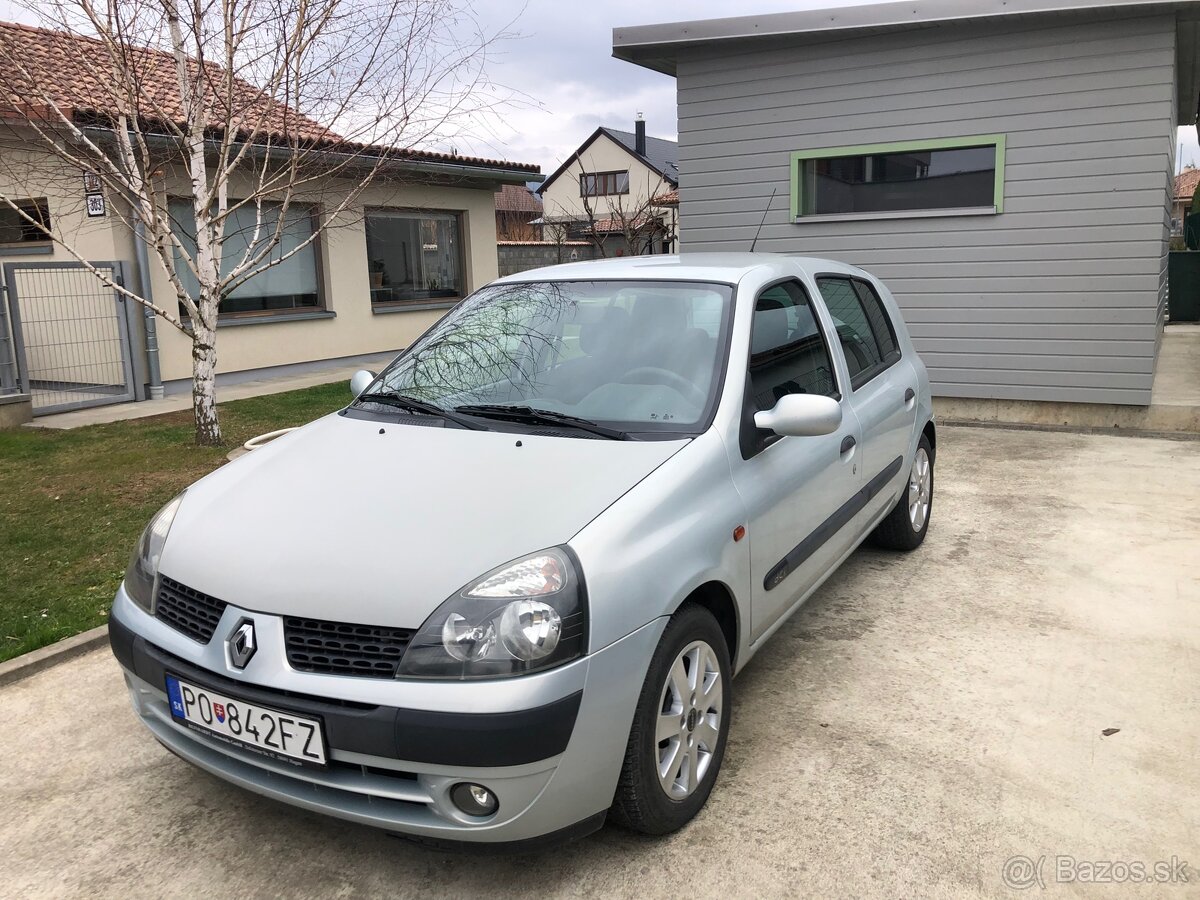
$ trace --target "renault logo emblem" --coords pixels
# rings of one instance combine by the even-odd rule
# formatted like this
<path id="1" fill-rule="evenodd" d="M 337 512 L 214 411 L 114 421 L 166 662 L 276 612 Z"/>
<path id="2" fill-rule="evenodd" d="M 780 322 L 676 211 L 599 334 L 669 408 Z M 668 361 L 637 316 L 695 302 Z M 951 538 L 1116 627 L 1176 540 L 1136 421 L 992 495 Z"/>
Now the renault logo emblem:
<path id="1" fill-rule="evenodd" d="M 243 670 L 256 652 L 256 644 L 254 624 L 252 619 L 242 618 L 237 624 L 227 639 L 226 644 L 230 663 L 235 669 Z"/>

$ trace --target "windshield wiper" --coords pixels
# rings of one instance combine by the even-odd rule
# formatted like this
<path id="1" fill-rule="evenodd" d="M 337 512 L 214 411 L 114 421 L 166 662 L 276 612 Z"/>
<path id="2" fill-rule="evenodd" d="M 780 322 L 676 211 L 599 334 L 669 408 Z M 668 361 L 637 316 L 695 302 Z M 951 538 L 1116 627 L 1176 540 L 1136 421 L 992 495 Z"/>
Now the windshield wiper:
<path id="1" fill-rule="evenodd" d="M 601 425 L 588 419 L 560 412 L 523 405 L 489 404 L 469 404 L 454 407 L 454 412 L 463 414 L 532 424 L 551 425 L 563 425 L 615 440 L 626 440 L 629 434 L 620 430 Z"/>
<path id="2" fill-rule="evenodd" d="M 444 418 L 471 430 L 483 430 L 485 426 L 459 415 L 454 410 L 448 410 L 429 402 L 407 396 L 394 391 L 363 393 L 356 398 L 355 403 L 366 402 L 372 402 L 391 406 L 409 411 Z"/>

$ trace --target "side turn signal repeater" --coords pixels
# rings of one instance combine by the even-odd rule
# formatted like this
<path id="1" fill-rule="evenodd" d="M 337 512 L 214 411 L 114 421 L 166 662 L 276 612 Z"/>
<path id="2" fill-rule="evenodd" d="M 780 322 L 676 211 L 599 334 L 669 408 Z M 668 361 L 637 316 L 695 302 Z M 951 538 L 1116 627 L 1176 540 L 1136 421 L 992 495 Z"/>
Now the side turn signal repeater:
<path id="1" fill-rule="evenodd" d="M 743 525 L 737 525 L 733 531 L 733 540 L 736 542 L 740 542 L 747 532 Z"/>

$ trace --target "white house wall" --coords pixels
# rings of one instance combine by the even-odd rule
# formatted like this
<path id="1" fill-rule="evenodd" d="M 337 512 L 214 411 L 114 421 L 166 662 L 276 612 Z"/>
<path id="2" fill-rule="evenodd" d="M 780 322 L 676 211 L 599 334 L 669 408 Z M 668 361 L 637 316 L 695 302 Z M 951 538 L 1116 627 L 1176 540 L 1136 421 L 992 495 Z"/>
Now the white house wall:
<path id="1" fill-rule="evenodd" d="M 462 215 L 466 288 L 468 293 L 498 277 L 494 199 L 491 189 L 373 184 L 351 211 L 349 223 L 323 233 L 317 240 L 325 308 L 337 317 L 274 322 L 268 317 L 235 319 L 217 326 L 218 373 L 223 373 L 371 353 L 399 352 L 446 312 L 446 308 L 379 312 L 372 309 L 363 207 L 409 208 L 456 212 Z M 190 338 L 162 323 L 158 326 L 163 381 L 186 378 L 191 376 Z M 165 274 L 151 259 L 154 296 L 172 299 L 173 295 Z"/>
<path id="2" fill-rule="evenodd" d="M 588 200 L 597 219 L 610 217 L 620 208 L 627 216 L 645 206 L 650 197 L 669 190 L 670 186 L 659 173 L 643 163 L 620 144 L 602 134 L 542 192 L 544 216 L 551 221 L 558 217 L 587 219 L 584 201 L 580 194 L 580 175 L 589 173 L 629 171 L 630 192 L 624 195 L 592 197 Z"/>
<path id="3" fill-rule="evenodd" d="M 442 315 L 451 303 L 431 309 L 380 312 L 372 310 L 365 235 L 362 213 L 367 206 L 446 210 L 462 215 L 465 289 L 472 291 L 498 276 L 493 190 L 489 188 L 377 184 L 370 187 L 351 211 L 348 223 L 325 233 L 317 239 L 324 303 L 334 317 L 277 322 L 269 318 L 228 320 L 218 326 L 218 373 L 227 373 L 364 354 L 400 351 Z M 53 228 L 90 261 L 124 261 L 131 290 L 139 289 L 133 234 L 109 200 L 109 214 L 101 219 L 86 217 L 82 174 L 44 153 L 21 149 L 18 136 L 0 137 L 0 190 L 13 197 L 47 197 Z M 159 318 L 157 325 L 163 381 L 191 378 L 191 338 Z M 0 247 L 0 262 L 57 263 L 73 261 L 74 257 L 56 245 L 50 253 L 13 245 Z M 174 293 L 152 250 L 149 254 L 153 299 L 171 311 L 178 308 Z M 131 318 L 137 381 L 145 378 L 144 335 L 140 306 Z M 26 333 L 26 345 L 41 343 L 35 334 Z M 185 193 L 185 185 L 176 183 L 174 193 Z M 87 348 L 73 348 L 76 361 Z"/>

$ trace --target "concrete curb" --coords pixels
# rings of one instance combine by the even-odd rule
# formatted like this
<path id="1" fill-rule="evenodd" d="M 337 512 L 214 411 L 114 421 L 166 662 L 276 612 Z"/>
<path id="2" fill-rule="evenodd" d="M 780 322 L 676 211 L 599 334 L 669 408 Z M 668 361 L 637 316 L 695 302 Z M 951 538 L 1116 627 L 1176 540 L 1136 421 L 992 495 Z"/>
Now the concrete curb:
<path id="1" fill-rule="evenodd" d="M 102 625 L 78 635 L 65 639 L 22 655 L 13 659 L 0 663 L 0 687 L 17 682 L 58 664 L 80 656 L 107 643 L 108 625 Z"/>
<path id="2" fill-rule="evenodd" d="M 1070 433 L 1098 436 L 1111 436 L 1182 441 L 1200 441 L 1200 433 L 1181 431 L 1156 431 L 1131 428 L 1019 423 L 998 421 L 948 418 L 937 416 L 935 420 L 937 426 L 993 429 L 1002 430 Z"/>

